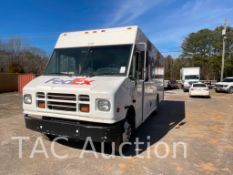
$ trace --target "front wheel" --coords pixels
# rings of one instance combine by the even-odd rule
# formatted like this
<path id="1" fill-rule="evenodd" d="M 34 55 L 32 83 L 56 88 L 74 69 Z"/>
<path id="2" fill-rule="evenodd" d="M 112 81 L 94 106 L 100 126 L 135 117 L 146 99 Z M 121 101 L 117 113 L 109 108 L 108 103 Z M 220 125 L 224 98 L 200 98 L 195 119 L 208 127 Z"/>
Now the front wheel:
<path id="1" fill-rule="evenodd" d="M 132 121 L 129 120 L 129 118 L 127 118 L 124 123 L 123 126 L 123 130 L 124 130 L 120 135 L 115 142 L 114 147 L 116 153 L 124 152 L 123 151 L 122 143 L 126 142 L 130 142 L 132 141 L 134 137 L 135 129 L 133 124 Z M 124 148 L 129 146 L 129 144 L 126 144 L 124 147 Z"/>
<path id="2" fill-rule="evenodd" d="M 41 133 L 43 139 L 50 141 L 52 141 L 57 137 L 54 135 L 49 134 Z"/>

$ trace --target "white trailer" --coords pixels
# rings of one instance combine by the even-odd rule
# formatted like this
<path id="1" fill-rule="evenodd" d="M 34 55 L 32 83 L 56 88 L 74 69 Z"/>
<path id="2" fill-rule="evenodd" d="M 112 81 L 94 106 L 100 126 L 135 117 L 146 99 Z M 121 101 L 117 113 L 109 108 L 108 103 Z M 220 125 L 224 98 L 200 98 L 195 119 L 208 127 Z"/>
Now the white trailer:
<path id="1" fill-rule="evenodd" d="M 150 116 L 153 111 L 157 110 L 159 103 L 164 99 L 163 86 L 163 79 L 164 75 L 163 66 L 163 57 L 160 53 L 137 26 L 113 28 L 64 33 L 60 34 L 53 53 L 49 61 L 46 69 L 44 75 L 38 77 L 25 86 L 23 90 L 23 111 L 27 128 L 40 132 L 48 136 L 64 136 L 84 140 L 88 137 L 91 137 L 93 141 L 104 142 L 116 142 L 116 149 L 119 148 L 119 144 L 130 139 L 137 128 Z"/>
<path id="2" fill-rule="evenodd" d="M 182 82 L 182 86 L 184 91 L 189 91 L 190 86 L 191 88 L 192 83 L 195 83 L 200 81 L 200 67 L 183 67 L 180 71 L 180 78 Z"/>

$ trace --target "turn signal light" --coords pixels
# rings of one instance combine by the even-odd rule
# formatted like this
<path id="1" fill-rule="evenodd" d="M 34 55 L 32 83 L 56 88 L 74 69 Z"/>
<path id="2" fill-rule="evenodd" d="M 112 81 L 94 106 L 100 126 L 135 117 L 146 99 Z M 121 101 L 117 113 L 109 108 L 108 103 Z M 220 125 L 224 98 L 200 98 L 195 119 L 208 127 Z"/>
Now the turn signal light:
<path id="1" fill-rule="evenodd" d="M 89 104 L 80 104 L 80 111 L 83 112 L 89 112 L 90 108 L 89 110 Z"/>
<path id="2" fill-rule="evenodd" d="M 38 101 L 38 107 L 41 108 L 45 108 L 45 101 Z"/>

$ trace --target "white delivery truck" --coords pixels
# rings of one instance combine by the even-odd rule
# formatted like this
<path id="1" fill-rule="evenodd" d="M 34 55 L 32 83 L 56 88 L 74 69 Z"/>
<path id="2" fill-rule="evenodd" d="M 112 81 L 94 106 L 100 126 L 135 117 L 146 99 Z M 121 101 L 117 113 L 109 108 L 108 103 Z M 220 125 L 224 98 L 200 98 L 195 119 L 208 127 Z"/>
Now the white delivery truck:
<path id="1" fill-rule="evenodd" d="M 80 140 L 84 140 L 88 137 L 91 137 L 93 141 L 102 142 L 115 142 L 116 149 L 121 142 L 130 140 L 136 128 L 140 126 L 158 107 L 159 102 L 164 99 L 163 80 L 164 73 L 163 68 L 163 57 L 137 26 L 125 27 L 62 33 L 58 39 L 53 53 L 47 65 L 44 75 L 38 77 L 25 86 L 23 90 L 23 110 L 26 126 L 28 128 L 43 133 L 49 137 L 56 136 L 63 136 Z"/>
<path id="2" fill-rule="evenodd" d="M 180 77 L 182 84 L 182 85 L 184 92 L 189 91 L 189 89 L 193 83 L 196 83 L 200 81 L 200 67 L 183 67 L 180 71 Z"/>

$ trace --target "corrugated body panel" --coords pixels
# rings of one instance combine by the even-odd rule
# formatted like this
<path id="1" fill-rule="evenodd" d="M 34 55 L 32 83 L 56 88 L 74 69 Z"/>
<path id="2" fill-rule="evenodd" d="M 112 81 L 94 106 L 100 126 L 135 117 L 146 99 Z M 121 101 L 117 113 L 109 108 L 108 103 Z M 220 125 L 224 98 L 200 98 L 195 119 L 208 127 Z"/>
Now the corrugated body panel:
<path id="1" fill-rule="evenodd" d="M 35 78 L 35 75 L 33 74 L 21 74 L 19 75 L 18 76 L 18 92 L 21 93 L 22 93 L 23 89 L 23 87 L 33 79 Z"/>

